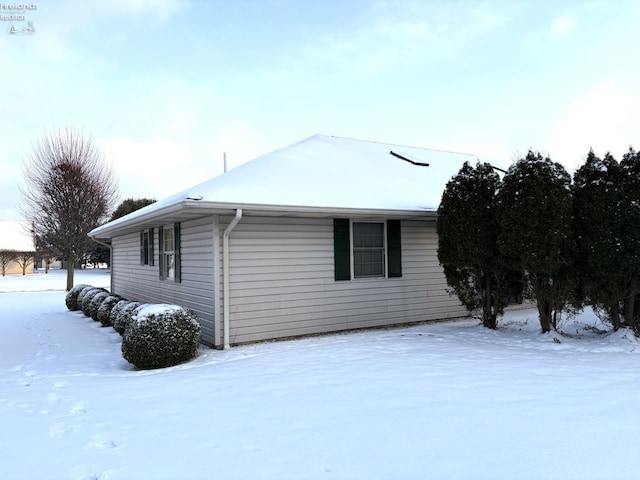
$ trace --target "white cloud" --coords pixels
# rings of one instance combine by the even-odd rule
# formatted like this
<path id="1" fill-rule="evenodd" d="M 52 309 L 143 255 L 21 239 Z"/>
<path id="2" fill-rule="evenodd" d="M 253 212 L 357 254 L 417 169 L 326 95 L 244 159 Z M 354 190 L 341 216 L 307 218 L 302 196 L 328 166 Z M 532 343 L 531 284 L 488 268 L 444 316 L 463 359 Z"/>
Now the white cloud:
<path id="1" fill-rule="evenodd" d="M 213 138 L 207 141 L 206 146 L 207 157 L 214 166 L 211 177 L 223 171 L 223 163 L 224 154 L 226 153 L 228 171 L 229 170 L 267 153 L 275 148 L 279 148 L 286 145 L 287 140 L 279 144 L 280 140 L 276 138 L 265 139 L 263 134 L 258 133 L 252 130 L 248 124 L 237 124 L 224 129 Z"/>
<path id="2" fill-rule="evenodd" d="M 225 129 L 220 133 L 207 143 L 207 150 L 212 158 L 218 158 L 222 159 L 224 153 L 228 153 L 233 152 L 234 156 L 245 147 L 250 140 L 250 133 L 247 125 L 237 125 Z"/>
<path id="3" fill-rule="evenodd" d="M 108 139 L 100 142 L 107 162 L 111 162 L 118 178 L 123 198 L 134 197 L 148 197 L 163 198 L 191 185 L 193 169 L 189 168 L 193 155 L 192 150 L 189 146 L 167 140 L 163 138 L 155 138 L 143 143 L 138 143 L 124 139 Z"/>
<path id="4" fill-rule="evenodd" d="M 609 151 L 619 160 L 629 146 L 635 144 L 636 148 L 640 147 L 640 134 L 636 128 L 640 122 L 640 95 L 626 91 L 618 86 L 615 81 L 610 80 L 597 86 L 573 102 L 555 128 L 551 142 L 550 150 L 551 158 L 564 164 L 568 169 L 573 170 L 582 164 L 590 148 L 600 155 Z"/>
<path id="5" fill-rule="evenodd" d="M 430 4 L 419 4 L 403 4 L 404 9 L 397 6 L 383 8 L 374 15 L 371 21 L 355 31 L 329 35 L 315 44 L 304 47 L 302 64 L 306 65 L 310 63 L 331 64 L 351 73 L 355 71 L 366 74 L 406 64 L 414 64 L 427 58 L 441 58 L 456 55 L 471 43 L 476 38 L 507 23 L 507 14 L 502 10 L 498 11 L 485 5 L 468 8 L 439 8 Z"/>
<path id="6" fill-rule="evenodd" d="M 557 40 L 553 37 L 560 37 L 568 34 L 576 29 L 578 24 L 578 16 L 575 12 L 571 11 L 563 14 L 555 18 L 547 28 L 531 30 L 524 35 L 522 41 L 522 46 L 524 50 L 535 51 L 542 49 L 546 52 L 550 48 L 555 48 L 549 46 L 547 42 Z"/>
<path id="7" fill-rule="evenodd" d="M 567 12 L 562 15 L 554 20 L 551 28 L 551 32 L 556 35 L 563 35 L 568 33 L 575 28 L 577 21 L 576 17 L 572 12 Z"/>
<path id="8" fill-rule="evenodd" d="M 505 144 L 497 142 L 467 141 L 463 139 L 454 143 L 439 143 L 435 142 L 425 146 L 427 148 L 476 155 L 481 162 L 488 162 L 500 167 L 508 167 L 511 163 L 513 155 L 509 152 Z"/>
<path id="9" fill-rule="evenodd" d="M 192 153 L 190 147 L 161 138 L 156 138 L 144 143 L 138 143 L 124 139 L 112 139 L 101 142 L 103 144 L 106 157 L 113 160 L 114 164 L 120 171 L 135 174 L 147 172 L 152 168 L 173 167 L 185 166 L 191 158 Z"/>
<path id="10" fill-rule="evenodd" d="M 107 33 L 102 33 L 102 41 L 107 44 L 112 43 L 118 38 L 126 39 L 121 23 L 126 26 L 131 25 L 139 25 L 143 22 L 158 26 L 168 23 L 172 17 L 188 7 L 188 0 L 119 0 L 89 1 L 60 0 L 53 3 L 41 2 L 38 9 L 28 17 L 33 20 L 37 33 L 27 36 L 21 36 L 19 40 L 30 44 L 43 59 L 63 60 L 78 55 L 90 46 L 77 39 L 89 38 L 92 31 L 100 31 L 105 27 Z M 78 58 L 79 62 L 90 60 L 96 52 L 85 52 L 86 58 Z M 4 41 L 0 40 L 0 46 L 8 41 L 5 37 Z"/>
<path id="11" fill-rule="evenodd" d="M 187 3 L 183 0 L 109 0 L 100 4 L 102 9 L 106 10 L 110 9 L 109 13 L 136 17 L 145 16 L 163 21 L 182 10 Z"/>

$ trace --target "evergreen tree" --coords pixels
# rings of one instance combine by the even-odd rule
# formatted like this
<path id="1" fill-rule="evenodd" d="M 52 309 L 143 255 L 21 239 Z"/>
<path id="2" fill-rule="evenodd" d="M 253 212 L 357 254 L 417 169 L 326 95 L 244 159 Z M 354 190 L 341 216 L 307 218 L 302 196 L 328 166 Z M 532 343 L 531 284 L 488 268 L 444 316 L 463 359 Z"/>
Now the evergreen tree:
<path id="1" fill-rule="evenodd" d="M 89 263 L 94 267 L 92 268 L 97 268 L 101 264 L 106 264 L 107 267 L 110 267 L 110 250 L 107 246 L 94 242 L 92 246 L 88 250 L 83 260 L 84 264 Z"/>
<path id="2" fill-rule="evenodd" d="M 622 198 L 620 165 L 608 152 L 602 160 L 590 150 L 584 164 L 575 172 L 573 180 L 574 218 L 574 228 L 576 244 L 576 272 L 580 285 L 581 295 L 587 303 L 597 309 L 606 311 L 610 321 L 616 329 L 620 327 L 620 306 L 626 294 L 625 265 L 623 250 L 620 207 Z"/>
<path id="3" fill-rule="evenodd" d="M 540 153 L 529 151 L 526 157 L 510 167 L 503 180 L 503 186 L 499 195 L 498 220 L 500 230 L 498 241 L 501 254 L 513 261 L 512 269 L 525 271 L 537 305 L 542 332 L 548 332 L 556 323 L 557 313 L 564 308 L 571 297 L 573 268 L 572 252 L 573 248 L 572 229 L 572 205 L 570 189 L 571 178 L 564 168 L 547 157 L 543 158 Z"/>
<path id="4" fill-rule="evenodd" d="M 146 206 L 156 202 L 156 199 L 140 198 L 128 198 L 123 201 L 120 204 L 116 209 L 111 216 L 110 221 L 117 219 L 142 208 Z"/>
<path id="5" fill-rule="evenodd" d="M 438 211 L 437 227 L 438 235 L 438 259 L 443 267 L 447 282 L 465 307 L 470 311 L 481 309 L 484 327 L 496 328 L 498 315 L 502 313 L 506 302 L 506 290 L 509 274 L 497 248 L 496 196 L 501 184 L 500 178 L 488 163 L 478 163 L 474 169 L 467 161 L 458 174 L 447 183 Z"/>
<path id="6" fill-rule="evenodd" d="M 624 299 L 624 324 L 631 327 L 638 318 L 637 298 L 640 293 L 640 154 L 631 148 L 624 155 L 620 163 L 621 175 L 621 196 L 620 211 L 621 239 L 624 267 L 624 273 L 626 288 Z"/>

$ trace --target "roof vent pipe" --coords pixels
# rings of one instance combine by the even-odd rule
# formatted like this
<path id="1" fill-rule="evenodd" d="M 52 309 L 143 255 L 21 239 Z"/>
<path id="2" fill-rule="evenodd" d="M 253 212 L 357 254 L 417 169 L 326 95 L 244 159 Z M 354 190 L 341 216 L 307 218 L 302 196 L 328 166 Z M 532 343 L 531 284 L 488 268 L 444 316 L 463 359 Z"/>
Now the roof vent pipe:
<path id="1" fill-rule="evenodd" d="M 234 218 L 224 231 L 223 238 L 223 297 L 222 301 L 223 315 L 223 349 L 229 349 L 230 345 L 229 341 L 230 305 L 229 289 L 230 277 L 229 252 L 229 238 L 232 231 L 240 221 L 242 217 L 243 212 L 240 208 L 236 210 L 236 214 Z"/>
<path id="2" fill-rule="evenodd" d="M 429 167 L 429 163 L 418 161 L 408 158 L 407 154 L 403 155 L 393 151 L 388 152 L 394 156 L 405 161 L 417 166 Z"/>
<path id="3" fill-rule="evenodd" d="M 226 152 L 223 152 L 223 163 L 224 173 L 228 172 L 227 171 L 227 165 Z"/>

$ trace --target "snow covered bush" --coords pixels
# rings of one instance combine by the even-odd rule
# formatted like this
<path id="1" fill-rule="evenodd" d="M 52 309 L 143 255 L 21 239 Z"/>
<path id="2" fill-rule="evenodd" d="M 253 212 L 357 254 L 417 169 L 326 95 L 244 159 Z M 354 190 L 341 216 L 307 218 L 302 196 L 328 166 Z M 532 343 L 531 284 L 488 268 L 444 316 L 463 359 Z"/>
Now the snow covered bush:
<path id="1" fill-rule="evenodd" d="M 122 345 L 122 354 L 125 359 L 140 369 L 149 369 L 173 366 L 191 359 L 195 357 L 200 340 L 201 328 L 197 317 L 194 312 L 176 305 L 156 304 L 138 306 L 131 317 L 131 323 L 124 333 Z"/>
<path id="2" fill-rule="evenodd" d="M 76 311 L 80 309 L 78 305 L 78 297 L 83 289 L 90 286 L 86 284 L 80 284 L 71 288 L 66 295 L 65 299 L 65 303 L 67 307 L 70 311 Z"/>
<path id="3" fill-rule="evenodd" d="M 122 301 L 121 297 L 117 295 L 108 295 L 102 302 L 99 307 L 97 313 L 97 319 L 104 327 L 112 326 L 111 317 L 111 312 L 115 305 Z"/>
<path id="4" fill-rule="evenodd" d="M 128 326 L 131 322 L 131 317 L 135 309 L 142 305 L 140 302 L 127 302 L 116 310 L 117 305 L 114 309 L 116 312 L 112 317 L 112 321 L 114 329 L 121 335 L 125 335 L 124 334 Z"/>
<path id="5" fill-rule="evenodd" d="M 102 303 L 106 298 L 110 296 L 110 293 L 106 291 L 101 291 L 94 295 L 89 305 L 88 312 L 89 310 L 89 316 L 95 321 L 99 321 L 97 315 L 99 309 Z"/>
<path id="6" fill-rule="evenodd" d="M 123 307 L 132 302 L 126 299 L 120 298 L 118 302 L 112 308 L 109 313 L 109 323 L 112 327 L 114 324 L 116 319 L 118 314 L 119 314 Z"/>
<path id="7" fill-rule="evenodd" d="M 81 295 L 81 301 L 78 302 L 78 305 L 82 311 L 84 315 L 89 317 L 91 316 L 90 311 L 90 306 L 93 299 L 95 295 L 102 292 L 106 292 L 106 290 L 102 288 L 91 287 L 88 291 L 84 290 L 80 293 L 79 299 Z"/>
<path id="8" fill-rule="evenodd" d="M 99 289 L 96 287 L 89 285 L 88 285 L 81 290 L 77 297 L 76 301 L 78 310 L 82 310 L 82 304 L 86 295 L 93 290 Z"/>

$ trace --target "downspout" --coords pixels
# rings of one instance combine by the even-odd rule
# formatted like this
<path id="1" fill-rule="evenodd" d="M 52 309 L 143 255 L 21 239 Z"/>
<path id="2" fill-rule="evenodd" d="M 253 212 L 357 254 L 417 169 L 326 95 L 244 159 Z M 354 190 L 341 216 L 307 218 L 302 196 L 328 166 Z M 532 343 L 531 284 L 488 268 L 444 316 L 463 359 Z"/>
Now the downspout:
<path id="1" fill-rule="evenodd" d="M 92 238 L 93 241 L 99 244 L 108 248 L 109 249 L 110 263 L 109 261 L 110 277 L 110 287 L 109 289 L 110 293 L 113 293 L 113 252 L 112 245 L 98 240 L 94 238 Z"/>
<path id="2" fill-rule="evenodd" d="M 224 331 L 223 336 L 223 349 L 230 349 L 229 338 L 229 330 L 230 318 L 229 309 L 230 305 L 229 290 L 230 275 L 229 256 L 229 238 L 232 231 L 241 220 L 243 211 L 240 208 L 236 210 L 236 214 L 234 218 L 224 231 L 223 238 L 223 324 Z"/>

